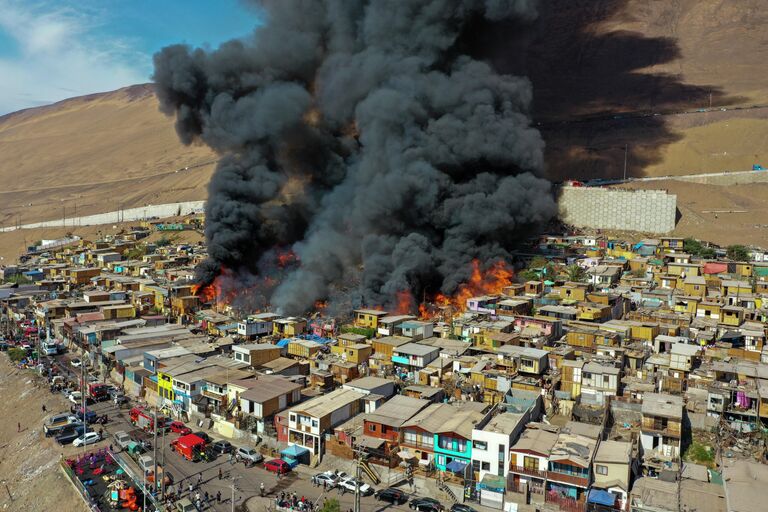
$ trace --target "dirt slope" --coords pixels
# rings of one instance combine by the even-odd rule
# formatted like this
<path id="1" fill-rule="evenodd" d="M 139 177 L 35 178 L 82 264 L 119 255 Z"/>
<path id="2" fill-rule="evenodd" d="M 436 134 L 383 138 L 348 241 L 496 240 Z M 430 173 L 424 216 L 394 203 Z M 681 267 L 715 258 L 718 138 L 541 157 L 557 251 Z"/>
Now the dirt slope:
<path id="1" fill-rule="evenodd" d="M 51 438 L 45 438 L 42 429 L 45 414 L 40 407 L 45 403 L 50 413 L 69 410 L 62 394 L 52 395 L 44 385 L 37 385 L 31 370 L 18 370 L 10 364 L 6 355 L 2 354 L 0 358 L 0 394 L 3 398 L 0 402 L 0 445 L 3 455 L 0 459 L 0 474 L 3 482 L 0 486 L 0 509 L 16 512 L 32 512 L 62 510 L 77 512 L 88 510 L 80 496 L 58 467 L 61 449 Z M 19 422 L 23 431 L 17 432 Z M 74 450 L 68 447 L 66 451 Z"/>
<path id="2" fill-rule="evenodd" d="M 172 120 L 159 113 L 152 86 L 144 84 L 130 87 L 113 92 L 74 98 L 48 106 L 26 110 L 0 117 L 0 226 L 114 210 L 119 204 L 125 207 L 202 199 L 206 197 L 206 187 L 216 157 L 206 146 L 182 146 L 175 133 Z"/>

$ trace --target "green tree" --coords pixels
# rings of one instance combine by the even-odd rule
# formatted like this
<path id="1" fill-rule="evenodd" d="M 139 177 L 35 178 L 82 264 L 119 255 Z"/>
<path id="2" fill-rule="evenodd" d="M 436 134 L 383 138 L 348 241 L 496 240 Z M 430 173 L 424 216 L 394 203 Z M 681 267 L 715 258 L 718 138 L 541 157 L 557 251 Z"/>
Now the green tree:
<path id="1" fill-rule="evenodd" d="M 141 259 L 145 254 L 146 256 L 147 249 L 146 245 L 142 244 L 127 251 L 125 254 L 126 259 L 131 260 L 136 260 Z"/>
<path id="2" fill-rule="evenodd" d="M 566 273 L 568 281 L 577 282 L 581 282 L 586 281 L 587 275 L 586 270 L 582 267 L 576 264 L 573 264 L 566 267 Z"/>
<path id="3" fill-rule="evenodd" d="M 732 245 L 727 247 L 727 252 L 726 254 L 728 258 L 734 261 L 749 261 L 749 253 L 748 249 L 744 246 L 740 245 Z"/>
<path id="4" fill-rule="evenodd" d="M 711 248 L 706 246 L 699 241 L 693 238 L 686 238 L 684 241 L 684 250 L 688 253 L 692 255 L 697 256 L 704 258 L 713 258 L 715 255 L 715 251 Z"/>
<path id="5" fill-rule="evenodd" d="M 338 500 L 334 498 L 329 498 L 331 499 L 326 500 L 321 508 L 319 512 L 340 512 L 340 504 Z"/>
<path id="6" fill-rule="evenodd" d="M 540 256 L 534 256 L 531 260 L 528 266 L 529 269 L 538 269 L 543 268 L 547 266 L 549 262 L 546 257 Z"/>
<path id="7" fill-rule="evenodd" d="M 20 361 L 25 358 L 27 354 L 25 350 L 20 348 L 10 348 L 8 351 L 8 356 L 12 362 L 16 363 Z"/>

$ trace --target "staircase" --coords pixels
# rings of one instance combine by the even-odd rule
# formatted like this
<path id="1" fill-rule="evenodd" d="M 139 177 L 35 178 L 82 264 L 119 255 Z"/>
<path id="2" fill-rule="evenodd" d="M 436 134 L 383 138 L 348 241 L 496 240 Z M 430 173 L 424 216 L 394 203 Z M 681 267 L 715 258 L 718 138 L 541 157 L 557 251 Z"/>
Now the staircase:
<path id="1" fill-rule="evenodd" d="M 438 489 L 439 489 L 446 493 L 454 503 L 459 503 L 459 501 L 452 490 L 443 482 L 441 481 L 437 483 Z"/>

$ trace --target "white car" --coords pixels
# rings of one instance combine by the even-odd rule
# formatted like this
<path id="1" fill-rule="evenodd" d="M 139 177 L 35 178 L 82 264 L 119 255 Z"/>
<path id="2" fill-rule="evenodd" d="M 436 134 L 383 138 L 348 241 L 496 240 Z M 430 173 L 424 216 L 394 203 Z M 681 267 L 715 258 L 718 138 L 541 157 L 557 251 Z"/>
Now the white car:
<path id="1" fill-rule="evenodd" d="M 329 488 L 334 488 L 339 482 L 339 478 L 331 471 L 328 471 L 314 475 L 312 478 L 313 483 L 320 485 L 324 485 Z"/>
<path id="2" fill-rule="evenodd" d="M 356 484 L 359 485 L 359 490 L 362 495 L 366 495 L 373 494 L 374 490 L 371 486 L 362 482 L 358 482 L 352 477 L 341 480 L 338 485 L 346 490 L 354 493 L 356 489 Z"/>
<path id="3" fill-rule="evenodd" d="M 73 404 L 78 405 L 81 403 L 82 399 L 82 393 L 79 391 L 74 391 L 68 395 L 68 400 L 73 403 Z"/>
<path id="4" fill-rule="evenodd" d="M 101 440 L 101 437 L 98 432 L 86 432 L 83 436 L 79 437 L 73 441 L 73 446 L 77 447 L 95 443 Z"/>
<path id="5" fill-rule="evenodd" d="M 76 368 L 79 368 L 82 364 L 81 360 L 77 358 L 70 360 L 70 365 Z"/>

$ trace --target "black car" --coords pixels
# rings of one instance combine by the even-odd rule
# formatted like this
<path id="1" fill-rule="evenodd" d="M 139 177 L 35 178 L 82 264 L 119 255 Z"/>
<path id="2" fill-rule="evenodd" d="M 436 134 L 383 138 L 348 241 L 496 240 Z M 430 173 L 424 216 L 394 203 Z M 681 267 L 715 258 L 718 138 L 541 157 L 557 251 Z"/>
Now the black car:
<path id="1" fill-rule="evenodd" d="M 85 427 L 81 424 L 76 428 L 68 429 L 61 434 L 57 435 L 55 439 L 58 444 L 65 445 L 70 444 L 76 439 L 81 436 L 86 432 L 93 431 L 90 429 Z"/>
<path id="2" fill-rule="evenodd" d="M 199 431 L 201 432 L 194 432 L 194 435 L 199 437 L 205 441 L 207 445 L 208 444 L 212 443 L 213 439 L 207 434 L 205 432 Z"/>
<path id="3" fill-rule="evenodd" d="M 450 508 L 450 512 L 477 512 L 475 509 L 467 505 L 456 503 Z"/>
<path id="4" fill-rule="evenodd" d="M 406 503 L 408 499 L 407 495 L 402 490 L 394 488 L 388 488 L 379 490 L 374 493 L 374 497 L 378 500 L 400 505 Z"/>
<path id="5" fill-rule="evenodd" d="M 413 498 L 409 504 L 409 508 L 416 510 L 420 512 L 440 512 L 444 510 L 444 508 L 439 501 L 432 498 Z"/>
<path id="6" fill-rule="evenodd" d="M 233 448 L 229 442 L 224 440 L 220 440 L 213 443 L 212 447 L 215 453 L 219 454 L 223 454 L 230 453 Z"/>

